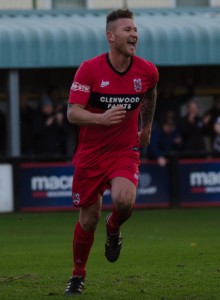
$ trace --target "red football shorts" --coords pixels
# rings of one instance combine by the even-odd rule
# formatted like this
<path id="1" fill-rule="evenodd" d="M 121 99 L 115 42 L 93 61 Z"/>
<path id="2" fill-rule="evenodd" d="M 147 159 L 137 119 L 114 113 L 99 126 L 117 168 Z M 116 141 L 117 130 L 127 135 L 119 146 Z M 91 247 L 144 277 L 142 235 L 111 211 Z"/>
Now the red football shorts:
<path id="1" fill-rule="evenodd" d="M 123 156 L 118 159 L 110 159 L 106 161 L 99 162 L 93 167 L 84 168 L 76 166 L 74 170 L 74 177 L 72 187 L 72 197 L 74 206 L 79 207 L 85 207 L 94 204 L 97 200 L 100 193 L 102 196 L 105 190 L 111 187 L 110 181 L 116 177 L 123 177 L 128 179 L 138 187 L 138 183 L 139 165 L 140 161 L 138 156 L 126 157 L 128 156 Z"/>

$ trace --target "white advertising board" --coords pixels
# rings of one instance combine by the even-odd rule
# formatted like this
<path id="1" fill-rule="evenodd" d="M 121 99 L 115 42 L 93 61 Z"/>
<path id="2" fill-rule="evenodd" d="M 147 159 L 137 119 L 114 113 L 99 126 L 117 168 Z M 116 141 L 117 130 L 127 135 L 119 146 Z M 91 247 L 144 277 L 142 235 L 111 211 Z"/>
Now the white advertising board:
<path id="1" fill-rule="evenodd" d="M 6 213 L 7 212 L 13 212 L 14 208 L 13 189 L 13 176 L 12 165 L 8 164 L 0 164 L 0 213 L 2 212 Z"/>

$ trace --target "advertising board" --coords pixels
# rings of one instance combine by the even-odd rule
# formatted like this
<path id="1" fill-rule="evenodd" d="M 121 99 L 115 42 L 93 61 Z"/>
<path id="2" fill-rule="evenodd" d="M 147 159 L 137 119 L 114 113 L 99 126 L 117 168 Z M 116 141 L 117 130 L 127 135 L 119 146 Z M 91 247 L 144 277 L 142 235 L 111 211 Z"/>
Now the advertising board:
<path id="1" fill-rule="evenodd" d="M 8 164 L 0 164 L 0 214 L 1 212 L 5 213 L 12 212 L 14 209 L 13 187 L 13 174 L 12 165 Z"/>
<path id="2" fill-rule="evenodd" d="M 180 206 L 185 207 L 191 207 L 214 206 L 220 206 L 220 159 L 191 159 L 189 160 L 180 160 L 178 168 L 179 168 L 179 188 Z"/>
<path id="3" fill-rule="evenodd" d="M 66 210 L 73 210 L 72 199 L 72 181 L 74 174 L 74 169 L 72 163 L 25 163 L 20 165 L 21 209 L 23 211 L 53 211 L 57 210 L 61 211 Z M 136 208 L 153 207 L 168 207 L 170 198 L 169 188 L 169 167 L 160 168 L 156 163 L 150 162 L 146 162 L 141 164 L 140 168 L 139 181 L 136 204 Z M 107 209 L 111 207 L 112 203 L 109 190 L 107 190 L 104 195 L 103 200 L 103 209 Z"/>

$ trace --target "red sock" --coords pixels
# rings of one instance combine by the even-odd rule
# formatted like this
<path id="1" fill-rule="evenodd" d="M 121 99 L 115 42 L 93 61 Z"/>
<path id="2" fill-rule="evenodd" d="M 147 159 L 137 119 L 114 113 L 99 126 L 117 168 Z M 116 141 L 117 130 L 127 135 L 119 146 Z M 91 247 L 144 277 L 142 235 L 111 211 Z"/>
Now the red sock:
<path id="1" fill-rule="evenodd" d="M 115 205 L 113 205 L 113 208 L 112 213 L 108 220 L 108 232 L 111 234 L 115 234 L 119 233 L 120 229 L 120 227 L 130 216 L 132 212 L 132 208 L 129 210 L 125 210 L 118 212 L 116 209 Z"/>
<path id="2" fill-rule="evenodd" d="M 75 227 L 73 245 L 73 250 L 74 266 L 73 275 L 76 275 L 81 276 L 85 278 L 86 274 L 86 265 L 88 258 L 94 239 L 94 231 L 90 232 L 85 231 L 81 226 L 79 222 L 78 222 Z"/>
<path id="3" fill-rule="evenodd" d="M 108 220 L 107 226 L 108 230 L 108 233 L 112 234 L 116 234 L 119 233 L 120 227 L 119 229 L 118 215 L 116 211 L 115 207 L 113 204 L 113 209 L 111 214 Z"/>

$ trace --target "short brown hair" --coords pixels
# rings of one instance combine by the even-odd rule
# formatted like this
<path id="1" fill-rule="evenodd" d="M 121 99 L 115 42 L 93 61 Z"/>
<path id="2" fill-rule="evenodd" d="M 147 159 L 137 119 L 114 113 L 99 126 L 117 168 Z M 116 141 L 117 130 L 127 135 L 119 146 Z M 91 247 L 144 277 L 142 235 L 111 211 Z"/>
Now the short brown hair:
<path id="1" fill-rule="evenodd" d="M 106 18 L 106 30 L 107 28 L 109 23 L 114 22 L 112 21 L 117 21 L 118 19 L 127 18 L 132 19 L 134 18 L 133 13 L 133 12 L 128 9 L 118 9 L 116 10 L 115 10 L 108 14 Z"/>

